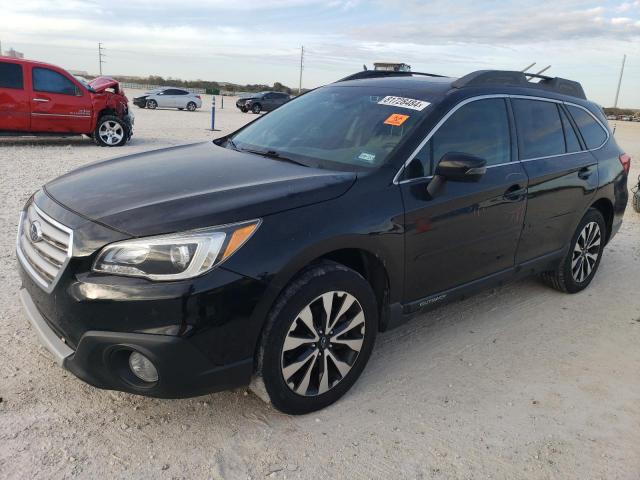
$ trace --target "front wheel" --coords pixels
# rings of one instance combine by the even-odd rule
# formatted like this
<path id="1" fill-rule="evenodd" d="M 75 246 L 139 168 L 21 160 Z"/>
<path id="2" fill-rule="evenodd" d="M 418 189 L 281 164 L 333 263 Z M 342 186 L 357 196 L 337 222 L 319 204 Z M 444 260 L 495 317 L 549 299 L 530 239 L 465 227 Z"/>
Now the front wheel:
<path id="1" fill-rule="evenodd" d="M 602 257 L 606 236 L 606 224 L 603 216 L 598 210 L 591 208 L 587 212 L 579 224 L 573 236 L 567 252 L 554 271 L 544 272 L 541 277 L 546 283 L 558 290 L 568 293 L 576 293 L 586 288 L 590 283 L 595 275 Z"/>
<path id="2" fill-rule="evenodd" d="M 146 107 L 150 109 L 156 109 L 158 106 L 157 101 L 156 101 L 152 99 L 147 101 Z"/>
<path id="3" fill-rule="evenodd" d="M 323 262 L 305 271 L 288 286 L 270 313 L 263 334 L 258 359 L 258 374 L 262 376 L 266 390 L 273 405 L 283 412 L 291 414 L 303 414 L 323 408 L 335 402 L 349 390 L 363 371 L 372 351 L 378 326 L 378 312 L 376 299 L 368 282 L 356 272 L 340 264 L 332 262 Z"/>
<path id="4" fill-rule="evenodd" d="M 93 135 L 94 140 L 98 146 L 114 147 L 124 145 L 130 137 L 129 132 L 129 127 L 123 120 L 116 116 L 106 115 L 99 119 Z"/>
<path id="5" fill-rule="evenodd" d="M 259 114 L 261 111 L 261 105 L 259 104 L 254 104 L 252 107 L 252 112 L 255 114 Z"/>

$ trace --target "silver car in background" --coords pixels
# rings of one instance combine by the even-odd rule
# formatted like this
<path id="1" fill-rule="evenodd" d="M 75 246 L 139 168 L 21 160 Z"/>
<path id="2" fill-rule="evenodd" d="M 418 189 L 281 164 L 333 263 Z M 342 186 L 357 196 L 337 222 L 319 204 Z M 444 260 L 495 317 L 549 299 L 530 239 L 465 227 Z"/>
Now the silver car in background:
<path id="1" fill-rule="evenodd" d="M 202 107 L 202 100 L 200 95 L 178 88 L 167 87 L 165 88 L 159 88 L 145 93 L 145 95 L 133 98 L 133 103 L 139 107 L 152 109 L 161 108 L 176 108 L 180 110 L 186 109 L 190 112 Z"/>

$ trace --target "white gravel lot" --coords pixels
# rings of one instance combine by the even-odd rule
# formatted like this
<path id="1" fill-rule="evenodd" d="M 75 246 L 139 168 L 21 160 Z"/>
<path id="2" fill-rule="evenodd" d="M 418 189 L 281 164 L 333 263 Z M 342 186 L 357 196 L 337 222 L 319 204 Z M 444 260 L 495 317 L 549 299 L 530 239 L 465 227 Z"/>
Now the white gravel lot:
<path id="1" fill-rule="evenodd" d="M 599 272 L 589 289 L 572 297 L 552 290 L 531 278 L 443 307 L 379 337 L 371 361 L 352 391 L 336 405 L 315 414 L 299 417 L 282 415 L 250 393 L 240 390 L 184 400 L 158 400 L 92 388 L 56 366 L 40 345 L 20 307 L 14 250 L 18 211 L 31 193 L 50 179 L 93 160 L 211 138 L 208 109 L 193 113 L 168 110 L 148 111 L 134 108 L 137 118 L 133 142 L 119 149 L 99 148 L 86 139 L 0 139 L 0 343 L 0 478 L 351 478 L 571 478 L 636 479 L 640 477 L 640 218 L 629 206 L 622 230 L 606 250 Z M 640 123 L 618 122 L 617 140 L 634 158 L 631 180 L 640 174 Z M 217 113 L 218 136 L 255 117 L 240 113 L 229 98 Z"/>

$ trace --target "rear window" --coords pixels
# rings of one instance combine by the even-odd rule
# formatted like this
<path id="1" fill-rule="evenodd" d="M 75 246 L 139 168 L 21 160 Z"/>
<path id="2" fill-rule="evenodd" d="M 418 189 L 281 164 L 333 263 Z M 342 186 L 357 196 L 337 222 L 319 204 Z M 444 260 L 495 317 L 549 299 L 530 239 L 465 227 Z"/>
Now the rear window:
<path id="1" fill-rule="evenodd" d="M 0 88 L 23 89 L 23 75 L 22 66 L 14 63 L 0 62 Z"/>
<path id="2" fill-rule="evenodd" d="M 558 109 L 557 103 L 533 100 L 516 99 L 512 101 L 514 111 L 519 142 L 520 159 L 529 159 L 552 156 L 565 153 L 565 141 L 563 129 Z"/>
<path id="3" fill-rule="evenodd" d="M 49 69 L 37 67 L 38 68 L 33 68 L 32 74 L 33 78 L 33 87 L 34 91 L 68 95 L 76 95 L 76 87 L 74 83 L 62 74 Z"/>
<path id="4" fill-rule="evenodd" d="M 577 125 L 588 148 L 593 149 L 600 147 L 606 141 L 607 133 L 600 124 L 596 121 L 594 117 L 581 108 L 569 105 L 568 108 Z"/>

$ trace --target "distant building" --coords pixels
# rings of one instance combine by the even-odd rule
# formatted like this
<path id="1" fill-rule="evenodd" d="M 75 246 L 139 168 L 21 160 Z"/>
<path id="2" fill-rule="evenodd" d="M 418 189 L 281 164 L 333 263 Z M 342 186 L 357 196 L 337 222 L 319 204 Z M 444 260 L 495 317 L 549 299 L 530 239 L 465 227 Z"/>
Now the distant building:
<path id="1" fill-rule="evenodd" d="M 411 72 L 411 66 L 405 63 L 381 62 L 374 62 L 374 70 L 379 71 L 386 71 L 407 72 Z"/>
<path id="2" fill-rule="evenodd" d="M 24 58 L 24 54 L 21 52 L 19 52 L 12 48 L 9 49 L 9 50 L 2 52 L 2 50 L 0 50 L 0 56 L 3 56 L 13 58 L 17 58 L 21 59 Z"/>

